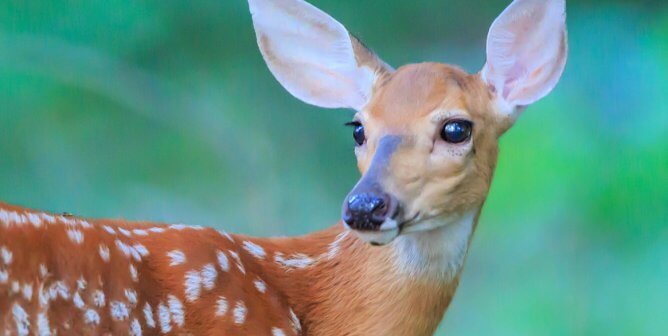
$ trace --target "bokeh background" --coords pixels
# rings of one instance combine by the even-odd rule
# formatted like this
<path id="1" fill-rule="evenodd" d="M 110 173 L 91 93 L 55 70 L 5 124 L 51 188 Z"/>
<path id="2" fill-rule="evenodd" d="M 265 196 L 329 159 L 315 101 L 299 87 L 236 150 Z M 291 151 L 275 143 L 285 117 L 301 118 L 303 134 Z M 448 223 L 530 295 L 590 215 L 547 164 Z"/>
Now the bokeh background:
<path id="1" fill-rule="evenodd" d="M 261 236 L 302 234 L 329 226 L 338 220 L 340 203 L 357 178 L 350 130 L 342 126 L 353 114 L 347 110 L 323 110 L 304 105 L 286 93 L 270 75 L 257 49 L 245 0 L 76 1 L 39 1 L 5 0 L 0 2 L 0 200 L 55 212 L 66 211 L 90 217 L 117 217 L 207 225 Z M 459 291 L 437 335 L 668 335 L 668 4 L 664 1 L 577 1 L 569 1 L 570 60 L 562 81 L 552 95 L 531 107 L 501 142 L 500 164 L 470 253 Z M 483 65 L 486 29 L 509 0 L 352 1 L 312 0 L 315 5 L 332 14 L 395 67 L 408 62 L 433 61 L 455 63 L 474 73 Z"/>

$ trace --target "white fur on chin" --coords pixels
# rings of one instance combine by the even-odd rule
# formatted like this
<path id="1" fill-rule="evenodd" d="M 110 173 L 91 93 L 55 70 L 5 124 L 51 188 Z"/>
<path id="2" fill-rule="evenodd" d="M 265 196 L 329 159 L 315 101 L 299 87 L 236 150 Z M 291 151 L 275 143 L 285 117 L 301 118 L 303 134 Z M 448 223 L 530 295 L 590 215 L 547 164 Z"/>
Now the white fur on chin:
<path id="1" fill-rule="evenodd" d="M 396 264 L 399 272 L 412 276 L 427 276 L 450 282 L 461 269 L 464 263 L 475 221 L 479 210 L 475 209 L 460 216 L 438 217 L 423 221 L 405 228 L 392 244 L 395 252 Z"/>

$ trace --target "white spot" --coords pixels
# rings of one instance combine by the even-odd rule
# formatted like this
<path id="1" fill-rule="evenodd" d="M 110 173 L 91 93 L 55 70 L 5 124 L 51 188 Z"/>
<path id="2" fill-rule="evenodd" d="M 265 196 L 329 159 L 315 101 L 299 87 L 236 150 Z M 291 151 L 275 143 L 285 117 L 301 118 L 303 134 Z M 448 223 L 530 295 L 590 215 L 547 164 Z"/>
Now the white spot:
<path id="1" fill-rule="evenodd" d="M 109 248 L 105 245 L 104 244 L 100 244 L 99 247 L 99 254 L 102 260 L 106 262 L 109 262 L 110 260 L 110 252 Z"/>
<path id="2" fill-rule="evenodd" d="M 41 284 L 38 289 L 38 298 L 40 305 L 41 306 L 45 306 L 49 304 L 50 298 L 49 291 L 45 289 L 44 284 Z"/>
<path id="3" fill-rule="evenodd" d="M 237 253 L 233 251 L 229 250 L 228 251 L 228 252 L 235 261 L 237 267 L 243 274 L 247 273 L 245 271 L 245 269 Z"/>
<path id="4" fill-rule="evenodd" d="M 282 254 L 276 253 L 275 257 L 275 261 L 280 264 L 286 267 L 295 268 L 305 268 L 311 265 L 315 262 L 312 258 L 303 254 L 297 254 L 293 255 L 288 258 L 284 258 Z"/>
<path id="5" fill-rule="evenodd" d="M 80 290 L 85 290 L 87 286 L 87 281 L 82 277 L 80 277 L 77 281 L 77 288 Z"/>
<path id="6" fill-rule="evenodd" d="M 118 301 L 110 301 L 110 311 L 112 319 L 116 320 L 117 321 L 122 321 L 128 318 L 129 316 L 129 311 L 127 306 L 125 303 Z"/>
<path id="7" fill-rule="evenodd" d="M 95 290 L 92 295 L 93 303 L 95 306 L 100 307 L 104 307 L 106 303 L 105 302 L 105 293 L 100 290 Z"/>
<path id="8" fill-rule="evenodd" d="M 162 233 L 166 230 L 164 228 L 160 227 L 155 227 L 148 229 L 148 231 L 156 233 Z"/>
<path id="9" fill-rule="evenodd" d="M 235 324 L 243 324 L 245 320 L 247 312 L 246 306 L 245 305 L 243 301 L 237 301 L 237 302 L 233 310 L 233 312 L 234 320 Z"/>
<path id="10" fill-rule="evenodd" d="M 139 253 L 131 246 L 130 246 L 119 240 L 115 240 L 115 243 L 117 247 L 126 257 L 130 257 L 130 256 L 136 261 L 141 261 L 141 257 Z"/>
<path id="11" fill-rule="evenodd" d="M 130 264 L 129 266 L 129 270 L 131 278 L 133 282 L 138 282 L 139 280 L 138 276 L 138 272 L 136 268 L 133 264 Z"/>
<path id="12" fill-rule="evenodd" d="M 246 250 L 252 255 L 258 259 L 264 259 L 266 255 L 266 253 L 264 249 L 260 246 L 252 242 L 248 241 L 244 241 L 243 244 L 244 249 Z"/>
<path id="13" fill-rule="evenodd" d="M 56 221 L 54 216 L 45 213 L 41 213 L 40 216 L 43 220 L 49 223 L 54 224 Z"/>
<path id="14" fill-rule="evenodd" d="M 143 311 L 146 323 L 146 325 L 150 328 L 154 328 L 155 326 L 155 321 L 153 315 L 153 311 L 151 306 L 147 301 L 144 306 Z"/>
<path id="15" fill-rule="evenodd" d="M 346 230 L 344 230 L 344 231 L 337 235 L 336 239 L 329 245 L 329 248 L 327 254 L 329 260 L 333 259 L 338 253 L 340 249 L 340 245 L 342 241 L 343 241 L 350 231 Z"/>
<path id="16" fill-rule="evenodd" d="M 46 265 L 42 263 L 42 264 L 39 265 L 39 273 L 41 278 L 45 278 L 49 273 L 48 274 L 48 269 Z"/>
<path id="17" fill-rule="evenodd" d="M 171 314 L 171 318 L 177 326 L 182 327 L 185 322 L 185 316 L 184 312 L 183 305 L 179 299 L 173 295 L 168 295 L 168 301 L 169 311 Z"/>
<path id="18" fill-rule="evenodd" d="M 69 289 L 66 284 L 62 281 L 57 281 L 50 287 L 49 291 L 51 299 L 56 299 L 58 296 L 64 300 L 70 299 L 69 298 Z"/>
<path id="19" fill-rule="evenodd" d="M 79 309 L 83 309 L 85 305 L 85 304 L 79 293 L 80 292 L 75 292 L 75 294 L 73 296 L 73 303 L 75 307 Z"/>
<path id="20" fill-rule="evenodd" d="M 257 290 L 261 293 L 265 293 L 266 291 L 266 283 L 262 280 L 258 278 L 254 282 L 254 284 Z"/>
<path id="21" fill-rule="evenodd" d="M 48 318 L 45 312 L 39 312 L 37 318 L 37 335 L 40 336 L 50 336 L 51 334 L 50 326 Z"/>
<path id="22" fill-rule="evenodd" d="M 225 272 L 229 271 L 229 262 L 227 256 L 221 251 L 217 251 L 217 257 L 218 263 L 222 271 L 226 271 Z"/>
<path id="23" fill-rule="evenodd" d="M 1 247 L 0 248 L 0 257 L 2 260 L 4 264 L 8 265 L 12 263 L 13 257 L 13 253 L 8 249 L 4 246 L 3 246 Z"/>
<path id="24" fill-rule="evenodd" d="M 137 293 L 135 290 L 126 288 L 124 291 L 124 293 L 129 303 L 133 306 L 137 304 Z"/>
<path id="25" fill-rule="evenodd" d="M 140 262 L 142 259 L 140 254 L 137 250 L 132 247 L 130 247 L 130 250 L 132 257 L 135 261 Z"/>
<path id="26" fill-rule="evenodd" d="M 83 227 L 81 228 L 88 229 L 92 228 L 92 225 L 88 222 L 85 220 L 81 220 L 80 219 L 79 224 Z"/>
<path id="27" fill-rule="evenodd" d="M 160 303 L 158 306 L 158 317 L 160 324 L 160 326 L 162 333 L 168 333 L 172 330 L 171 323 L 171 315 L 169 310 L 164 304 Z"/>
<path id="28" fill-rule="evenodd" d="M 171 259 L 170 264 L 170 266 L 174 266 L 179 265 L 185 263 L 186 259 L 185 255 L 182 251 L 178 250 L 173 250 L 169 252 L 168 251 L 167 256 Z"/>
<path id="29" fill-rule="evenodd" d="M 275 327 L 273 328 L 272 329 L 272 336 L 285 336 L 285 334 L 282 329 Z"/>
<path id="30" fill-rule="evenodd" d="M 188 302 L 192 302 L 196 301 L 199 297 L 201 290 L 202 282 L 202 278 L 199 272 L 194 270 L 193 270 L 186 272 L 184 284 L 185 290 L 185 297 Z"/>
<path id="31" fill-rule="evenodd" d="M 173 224 L 169 226 L 170 229 L 179 230 L 179 231 L 185 229 L 189 227 L 183 224 Z"/>
<path id="32" fill-rule="evenodd" d="M 225 297 L 221 296 L 219 296 L 219 297 L 216 304 L 216 316 L 224 316 L 226 313 L 228 309 L 228 303 Z"/>
<path id="33" fill-rule="evenodd" d="M 201 272 L 202 284 L 204 288 L 208 290 L 212 290 L 214 288 L 216 281 L 217 277 L 217 273 L 216 269 L 213 264 L 206 264 L 203 268 Z"/>
<path id="34" fill-rule="evenodd" d="M 110 234 L 115 235 L 117 234 L 115 230 L 111 227 L 107 225 L 104 225 L 102 226 L 104 230 Z"/>
<path id="35" fill-rule="evenodd" d="M 131 231 L 133 232 L 132 233 L 139 236 L 147 236 L 148 234 L 148 232 L 146 230 L 142 229 L 135 229 Z"/>
<path id="36" fill-rule="evenodd" d="M 0 269 L 0 284 L 5 284 L 8 282 L 9 276 L 8 271 L 4 269 Z"/>
<path id="37" fill-rule="evenodd" d="M 67 232 L 68 237 L 70 240 L 71 241 L 77 244 L 82 244 L 84 239 L 83 234 L 80 230 L 74 229 L 68 229 Z"/>
<path id="38" fill-rule="evenodd" d="M 84 314 L 84 321 L 86 324 L 97 325 L 100 323 L 100 317 L 98 313 L 94 310 L 92 309 L 87 309 Z"/>
<path id="39" fill-rule="evenodd" d="M 128 237 L 131 237 L 132 235 L 132 233 L 128 230 L 121 227 L 118 227 L 118 231 L 122 234 Z"/>
<path id="40" fill-rule="evenodd" d="M 230 236 L 227 232 L 223 231 L 218 231 L 219 233 L 229 240 L 229 241 L 234 243 L 234 240 L 231 235 Z"/>
<path id="41" fill-rule="evenodd" d="M 18 225 L 24 224 L 23 223 L 25 218 L 26 217 L 22 215 L 12 211 L 8 212 L 2 211 L 0 213 L 0 219 L 6 224 L 4 225 L 8 225 L 13 222 L 14 223 Z"/>
<path id="42" fill-rule="evenodd" d="M 299 334 L 301 333 L 301 324 L 293 309 L 289 309 L 289 313 L 292 325 L 293 328 L 296 333 Z"/>
<path id="43" fill-rule="evenodd" d="M 42 223 L 42 221 L 40 217 L 36 214 L 30 213 L 26 215 L 28 220 L 34 227 L 38 228 L 41 227 Z"/>
<path id="44" fill-rule="evenodd" d="M 140 244 L 136 244 L 132 247 L 143 257 L 145 257 L 149 255 L 149 251 L 148 250 L 144 245 Z"/>
<path id="45" fill-rule="evenodd" d="M 5 211 L 1 209 L 0 210 L 0 222 L 1 222 L 6 226 L 10 225 L 9 224 L 9 214 Z"/>
<path id="46" fill-rule="evenodd" d="M 136 318 L 131 322 L 130 329 L 130 336 L 142 336 L 142 329 L 140 324 L 138 320 Z"/>
<path id="47" fill-rule="evenodd" d="M 76 221 L 65 216 L 57 216 L 58 221 L 68 226 L 74 226 L 76 225 Z"/>
<path id="48" fill-rule="evenodd" d="M 19 282 L 15 280 L 16 281 L 12 281 L 11 288 L 11 289 L 13 293 L 18 293 L 20 290 L 20 284 Z"/>
<path id="49" fill-rule="evenodd" d="M 12 312 L 14 320 L 16 325 L 16 329 L 17 335 L 28 335 L 30 330 L 30 325 L 29 318 L 26 312 L 19 304 L 15 303 L 12 308 Z"/>
<path id="50" fill-rule="evenodd" d="M 26 216 L 25 215 L 14 212 L 10 212 L 9 215 L 9 221 L 13 222 L 18 225 L 24 225 L 27 220 Z"/>

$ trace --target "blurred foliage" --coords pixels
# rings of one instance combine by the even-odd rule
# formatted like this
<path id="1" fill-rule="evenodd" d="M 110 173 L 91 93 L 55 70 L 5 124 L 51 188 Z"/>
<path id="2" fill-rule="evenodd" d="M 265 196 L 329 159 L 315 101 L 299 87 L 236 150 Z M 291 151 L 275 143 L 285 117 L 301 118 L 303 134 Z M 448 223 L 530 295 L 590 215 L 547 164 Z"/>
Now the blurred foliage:
<path id="1" fill-rule="evenodd" d="M 285 93 L 265 67 L 256 45 L 245 0 L 151 1 L 35 1 L 7 0 L 0 2 L 0 200 L 50 211 L 67 211 L 93 217 L 118 217 L 208 225 L 256 235 L 300 234 L 329 226 L 338 219 L 340 202 L 357 178 L 349 130 L 339 126 L 351 117 L 351 111 L 328 111 L 306 106 Z M 668 335 L 668 99 L 668 6 L 665 1 L 569 1 L 570 59 L 563 81 L 551 96 L 530 108 L 502 141 L 498 170 L 470 254 L 460 289 L 438 335 Z M 351 1 L 313 0 L 314 4 L 332 14 L 394 66 L 409 62 L 437 61 L 454 63 L 476 72 L 484 62 L 484 39 L 489 25 L 508 0 Z"/>

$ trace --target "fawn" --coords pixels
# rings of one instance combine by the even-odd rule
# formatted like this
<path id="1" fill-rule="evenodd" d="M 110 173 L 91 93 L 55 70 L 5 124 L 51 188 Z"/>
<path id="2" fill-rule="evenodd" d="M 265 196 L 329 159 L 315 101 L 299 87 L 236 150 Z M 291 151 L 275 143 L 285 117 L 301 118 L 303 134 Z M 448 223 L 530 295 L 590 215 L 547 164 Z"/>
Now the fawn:
<path id="1" fill-rule="evenodd" d="M 303 0 L 248 0 L 260 50 L 271 72 L 285 89 L 304 102 L 326 108 L 351 108 L 357 111 L 351 123 L 361 178 L 343 202 L 342 222 L 326 230 L 295 238 L 252 238 L 199 227 L 110 220 L 89 220 L 68 215 L 56 215 L 0 204 L 0 332 L 6 335 L 104 334 L 135 335 L 170 334 L 221 335 L 430 335 L 435 331 L 455 292 L 471 238 L 488 191 L 497 159 L 499 137 L 508 130 L 526 106 L 544 97 L 555 87 L 565 67 L 567 48 L 564 0 L 516 0 L 492 23 L 487 42 L 487 62 L 479 73 L 470 74 L 450 65 L 431 63 L 411 64 L 393 70 L 331 17 Z"/>

